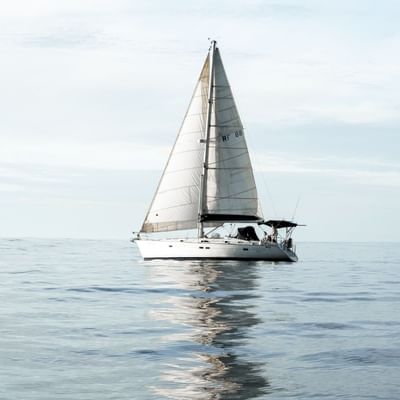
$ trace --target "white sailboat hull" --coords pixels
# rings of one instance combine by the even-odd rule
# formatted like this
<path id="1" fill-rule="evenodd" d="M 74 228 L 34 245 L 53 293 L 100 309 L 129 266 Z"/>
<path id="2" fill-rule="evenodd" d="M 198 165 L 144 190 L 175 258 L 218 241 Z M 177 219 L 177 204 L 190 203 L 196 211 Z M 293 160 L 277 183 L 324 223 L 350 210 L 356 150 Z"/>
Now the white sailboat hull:
<path id="1" fill-rule="evenodd" d="M 188 239 L 179 239 L 157 240 L 139 239 L 135 241 L 139 248 L 141 255 L 145 260 L 158 259 L 211 259 L 234 260 L 254 260 L 277 261 L 289 261 L 293 262 L 297 261 L 297 256 L 292 250 L 285 248 L 280 244 L 271 242 L 264 243 L 235 240 L 207 239 L 208 240 Z"/>

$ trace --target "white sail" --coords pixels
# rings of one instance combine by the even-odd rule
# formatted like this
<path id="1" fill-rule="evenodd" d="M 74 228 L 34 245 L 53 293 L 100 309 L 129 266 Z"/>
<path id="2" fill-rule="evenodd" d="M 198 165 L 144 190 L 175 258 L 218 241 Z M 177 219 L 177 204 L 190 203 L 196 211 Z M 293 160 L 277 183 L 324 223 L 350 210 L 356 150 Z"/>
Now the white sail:
<path id="1" fill-rule="evenodd" d="M 242 125 L 218 49 L 216 48 L 213 59 L 214 63 L 213 96 L 211 121 L 209 137 L 209 150 L 206 174 L 204 218 L 205 221 L 220 220 L 233 221 L 262 219 L 258 199 L 256 186 Z"/>
<path id="2" fill-rule="evenodd" d="M 210 53 L 206 59 L 187 112 L 141 230 L 143 232 L 157 232 L 196 228 L 199 222 L 199 213 L 201 223 L 210 226 L 232 221 L 254 221 L 262 219 L 253 172 L 244 135 L 243 128 L 223 66 L 219 51 L 214 44 Z"/>
<path id="3" fill-rule="evenodd" d="M 156 192 L 142 227 L 141 232 L 155 232 L 188 229 L 197 228 L 200 195 L 201 177 L 203 164 L 204 144 L 209 82 L 209 56 L 207 56 L 185 117 Z"/>

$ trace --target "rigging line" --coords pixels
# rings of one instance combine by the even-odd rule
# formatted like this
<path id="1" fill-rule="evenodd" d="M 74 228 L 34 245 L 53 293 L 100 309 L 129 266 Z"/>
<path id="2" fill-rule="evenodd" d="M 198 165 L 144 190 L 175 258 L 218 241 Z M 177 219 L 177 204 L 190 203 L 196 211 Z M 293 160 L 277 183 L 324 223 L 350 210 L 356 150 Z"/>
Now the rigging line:
<path id="1" fill-rule="evenodd" d="M 210 234 L 222 226 L 223 226 L 223 223 L 221 224 L 216 225 L 218 226 L 212 227 L 212 229 L 206 233 L 206 236 L 210 235 Z"/>
<path id="2" fill-rule="evenodd" d="M 208 176 L 207 171 L 207 167 L 209 156 L 210 125 L 212 117 L 212 108 L 215 107 L 215 100 L 213 100 L 214 92 L 214 85 L 216 81 L 215 72 L 215 59 L 214 59 L 216 52 L 216 42 L 214 39 L 211 43 L 208 55 L 209 64 L 208 65 L 208 85 L 207 96 L 206 113 L 205 138 L 205 147 L 203 157 L 203 165 L 200 177 L 200 185 L 198 209 L 198 216 L 202 215 L 205 203 L 206 200 L 205 193 L 207 193 L 207 180 Z M 204 236 L 204 223 L 199 219 L 198 230 L 198 237 L 200 238 Z M 204 104 L 202 104 L 203 108 Z"/>
<path id="3" fill-rule="evenodd" d="M 300 196 L 298 196 L 297 200 L 293 213 L 291 220 L 292 221 L 294 221 L 295 215 L 297 211 L 300 200 Z"/>
<path id="4" fill-rule="evenodd" d="M 276 218 L 278 214 L 273 197 L 266 180 L 264 171 L 262 169 L 259 171 L 262 181 L 263 185 L 265 188 L 269 199 L 269 203 L 271 204 L 272 211 L 275 219 Z M 247 131 L 246 129 L 246 136 L 250 145 L 251 149 L 256 149 L 253 145 L 252 134 Z M 258 165 L 261 166 L 261 164 L 256 151 L 252 151 L 252 157 L 254 157 Z"/>

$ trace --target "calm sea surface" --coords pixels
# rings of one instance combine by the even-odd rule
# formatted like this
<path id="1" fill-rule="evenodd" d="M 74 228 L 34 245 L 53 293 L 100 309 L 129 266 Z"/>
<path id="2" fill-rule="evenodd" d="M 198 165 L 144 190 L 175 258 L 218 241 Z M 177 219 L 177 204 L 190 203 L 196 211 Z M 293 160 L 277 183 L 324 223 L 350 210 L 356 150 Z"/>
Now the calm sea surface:
<path id="1" fill-rule="evenodd" d="M 258 262 L 178 262 L 170 261 L 142 262 L 135 246 L 127 241 L 63 240 L 2 240 L 0 247 L 0 399 L 17 400 L 186 399 L 400 399 L 400 244 L 382 244 L 304 243 L 298 245 L 299 262 L 294 264 Z"/>

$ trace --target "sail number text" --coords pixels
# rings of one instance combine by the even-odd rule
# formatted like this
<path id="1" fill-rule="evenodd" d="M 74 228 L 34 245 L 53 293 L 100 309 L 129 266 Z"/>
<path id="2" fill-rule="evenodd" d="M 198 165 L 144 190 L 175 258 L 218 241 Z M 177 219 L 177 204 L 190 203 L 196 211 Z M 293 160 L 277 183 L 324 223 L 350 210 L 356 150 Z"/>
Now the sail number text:
<path id="1" fill-rule="evenodd" d="M 243 132 L 240 130 L 236 130 L 235 132 L 220 136 L 220 140 L 223 142 L 225 142 L 229 141 L 232 136 L 237 138 L 243 136 Z"/>

